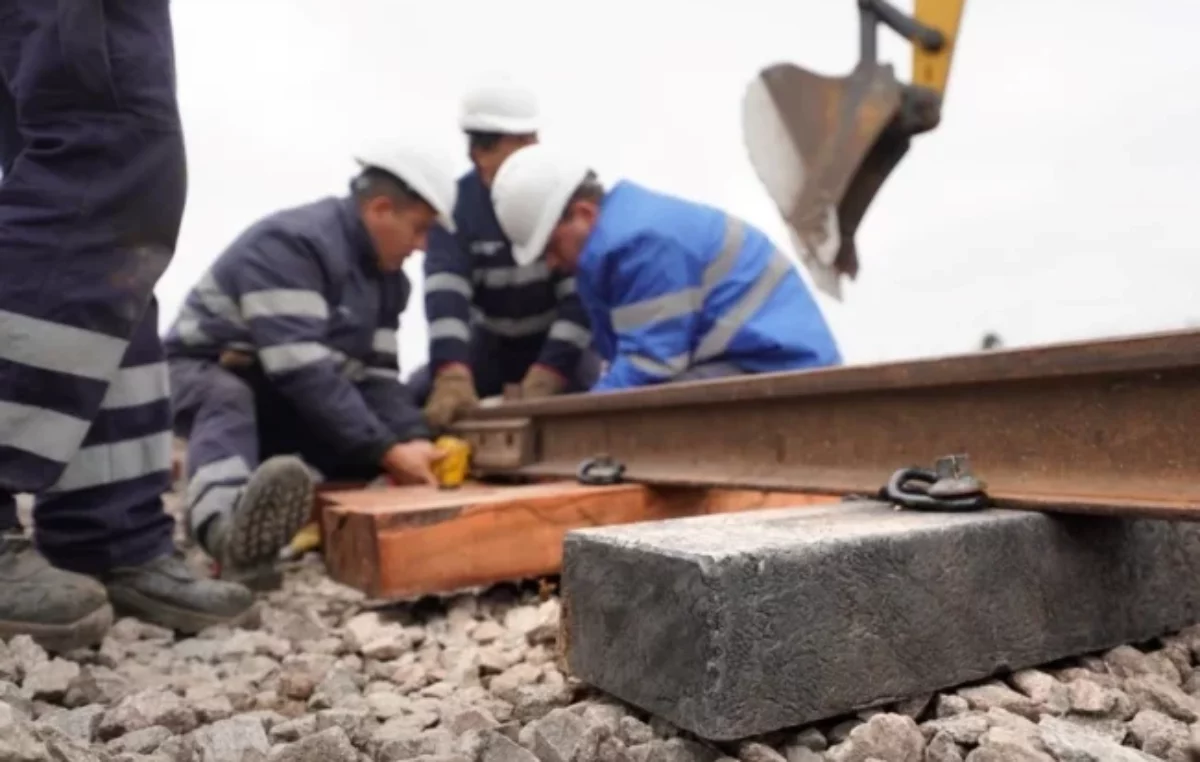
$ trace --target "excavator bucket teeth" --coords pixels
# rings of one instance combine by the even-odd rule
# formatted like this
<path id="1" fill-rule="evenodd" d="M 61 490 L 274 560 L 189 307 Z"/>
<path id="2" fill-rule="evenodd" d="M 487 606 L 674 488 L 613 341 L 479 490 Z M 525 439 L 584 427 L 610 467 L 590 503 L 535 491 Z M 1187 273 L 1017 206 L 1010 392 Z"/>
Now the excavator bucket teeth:
<path id="1" fill-rule="evenodd" d="M 819 289 L 840 301 L 842 274 L 854 279 L 860 267 L 854 239 L 860 220 L 883 183 L 908 149 L 910 136 L 935 126 L 940 103 L 936 95 L 898 83 L 889 65 L 865 61 L 844 77 L 821 76 L 786 62 L 765 68 L 748 87 L 743 102 L 743 133 L 750 162 L 787 225 L 795 249 Z"/>

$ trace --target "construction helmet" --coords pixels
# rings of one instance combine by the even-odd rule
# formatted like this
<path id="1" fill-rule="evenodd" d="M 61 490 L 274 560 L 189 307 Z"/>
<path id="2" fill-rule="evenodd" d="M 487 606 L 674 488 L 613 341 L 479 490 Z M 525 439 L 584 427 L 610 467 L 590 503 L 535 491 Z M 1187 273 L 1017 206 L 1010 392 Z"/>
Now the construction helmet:
<path id="1" fill-rule="evenodd" d="M 358 153 L 354 159 L 364 169 L 371 168 L 384 171 L 394 176 L 436 210 L 438 222 L 450 232 L 455 232 L 454 211 L 457 199 L 457 175 L 454 165 L 440 152 L 426 148 L 419 149 L 412 146 L 368 149 Z"/>
<path id="2" fill-rule="evenodd" d="M 460 105 L 460 127 L 463 131 L 521 135 L 536 133 L 539 127 L 539 112 L 537 98 L 532 91 L 506 76 L 497 76 L 473 86 L 464 96 Z"/>
<path id="3" fill-rule="evenodd" d="M 494 179 L 491 191 L 494 208 L 501 228 L 512 243 L 513 258 L 518 265 L 528 265 L 539 259 L 571 196 L 591 172 L 589 166 L 572 157 L 557 152 L 540 143 L 520 148 L 503 161 Z"/>

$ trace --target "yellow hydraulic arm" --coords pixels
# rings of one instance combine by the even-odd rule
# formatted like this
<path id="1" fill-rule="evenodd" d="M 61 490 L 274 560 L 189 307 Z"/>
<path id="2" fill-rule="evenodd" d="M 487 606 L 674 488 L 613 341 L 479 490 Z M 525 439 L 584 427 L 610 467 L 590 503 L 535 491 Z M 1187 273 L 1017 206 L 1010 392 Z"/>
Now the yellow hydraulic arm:
<path id="1" fill-rule="evenodd" d="M 941 34 L 941 45 L 932 50 L 920 44 L 914 44 L 912 54 L 912 84 L 930 89 L 943 97 L 948 83 L 953 54 L 964 7 L 966 0 L 914 0 L 914 17 L 917 22 Z"/>

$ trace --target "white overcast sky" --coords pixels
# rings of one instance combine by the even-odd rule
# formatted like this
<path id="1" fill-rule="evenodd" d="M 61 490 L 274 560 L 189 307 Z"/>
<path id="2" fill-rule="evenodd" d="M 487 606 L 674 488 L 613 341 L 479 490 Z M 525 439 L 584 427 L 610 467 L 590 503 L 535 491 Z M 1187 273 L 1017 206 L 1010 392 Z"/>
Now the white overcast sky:
<path id="1" fill-rule="evenodd" d="M 345 190 L 356 140 L 431 136 L 468 165 L 455 121 L 460 93 L 474 77 L 496 68 L 525 77 L 539 93 L 546 117 L 543 139 L 587 154 L 608 181 L 622 176 L 726 208 L 762 226 L 783 248 L 790 245 L 781 222 L 748 162 L 741 138 L 740 103 L 746 83 L 765 65 L 788 60 L 827 74 L 845 73 L 858 55 L 854 0 L 611 0 L 602 4 L 541 0 L 402 2 L 398 0 L 173 0 L 180 94 L 189 154 L 190 190 L 176 259 L 158 286 L 166 328 L 188 289 L 231 238 L 262 214 Z M 968 0 L 941 127 L 921 137 L 877 197 L 857 236 L 864 270 L 838 303 L 820 298 L 849 363 L 868 362 L 971 351 L 986 330 L 997 330 L 1011 346 L 1181 328 L 1200 320 L 1197 283 L 1200 268 L 1188 215 L 1197 199 L 1200 59 L 1194 52 L 1200 5 L 1174 0 L 1059 2 L 1040 0 Z M 420 254 L 406 266 L 417 290 L 402 321 L 401 362 L 406 373 L 426 359 Z M 910 58 L 907 46 L 883 29 L 880 52 L 907 78 Z"/>

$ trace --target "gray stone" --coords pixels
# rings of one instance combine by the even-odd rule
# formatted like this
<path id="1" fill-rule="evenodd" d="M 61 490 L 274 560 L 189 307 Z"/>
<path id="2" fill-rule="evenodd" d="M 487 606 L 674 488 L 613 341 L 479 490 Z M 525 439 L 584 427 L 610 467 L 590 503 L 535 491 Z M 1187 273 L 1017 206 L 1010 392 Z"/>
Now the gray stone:
<path id="1" fill-rule="evenodd" d="M 200 762 L 224 762 L 224 760 L 239 760 L 245 757 L 248 752 L 257 752 L 265 756 L 269 750 L 270 744 L 262 722 L 253 717 L 244 715 L 222 720 L 196 730 L 193 736 Z"/>
<path id="2" fill-rule="evenodd" d="M 922 762 L 926 745 L 920 729 L 912 718 L 896 714 L 882 714 L 871 717 L 868 721 L 852 730 L 845 742 L 829 750 L 825 757 L 832 762 L 867 762 L 873 758 L 884 759 L 893 762 Z"/>
<path id="3" fill-rule="evenodd" d="M 55 727 L 71 738 L 86 744 L 91 742 L 95 736 L 102 716 L 106 710 L 102 705 L 92 705 L 73 709 L 53 712 L 40 719 L 40 723 Z"/>
<path id="4" fill-rule="evenodd" d="M 32 699 L 50 701 L 61 701 L 65 695 L 70 684 L 80 673 L 80 667 L 76 663 L 57 657 L 52 660 L 40 663 L 33 667 L 27 675 L 23 684 L 24 690 Z"/>
<path id="5" fill-rule="evenodd" d="M 567 659 L 573 676 L 705 738 L 733 740 L 809 723 L 1084 653 L 1151 639 L 1200 620 L 1200 586 L 1179 584 L 1200 574 L 1200 526 L 1194 523 L 1055 516 L 1036 512 L 995 510 L 955 514 L 895 510 L 881 503 L 864 501 L 798 509 L 779 509 L 574 530 L 565 536 L 562 587 L 565 597 Z"/>
<path id="6" fill-rule="evenodd" d="M 962 751 L 959 746 L 949 734 L 944 732 L 939 732 L 930 739 L 924 752 L 924 762 L 963 762 Z"/>
<path id="7" fill-rule="evenodd" d="M 111 751 L 119 753 L 123 752 L 143 754 L 154 752 L 163 743 L 173 735 L 170 730 L 157 725 L 130 732 L 109 742 L 106 747 Z"/>
<path id="8" fill-rule="evenodd" d="M 1137 750 L 1119 744 L 1107 738 L 1091 733 L 1082 727 L 1058 718 L 1048 716 L 1043 718 L 1039 724 L 1041 728 L 1041 739 L 1054 758 L 1062 762 L 1153 762 L 1155 758 Z"/>
<path id="9" fill-rule="evenodd" d="M 358 762 L 359 756 L 343 729 L 334 726 L 304 738 L 299 741 L 281 748 L 269 756 L 270 762 Z"/>

